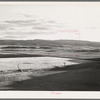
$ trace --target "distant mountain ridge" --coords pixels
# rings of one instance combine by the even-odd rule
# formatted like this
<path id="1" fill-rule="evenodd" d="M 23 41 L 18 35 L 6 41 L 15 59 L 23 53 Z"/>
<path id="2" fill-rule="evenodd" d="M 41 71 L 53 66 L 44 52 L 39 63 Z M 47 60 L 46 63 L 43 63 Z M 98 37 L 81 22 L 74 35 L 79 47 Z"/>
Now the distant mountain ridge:
<path id="1" fill-rule="evenodd" d="M 17 45 L 21 46 L 19 45 L 23 46 L 21 45 L 26 46 L 61 46 L 65 45 L 80 46 L 89 46 L 96 47 L 100 47 L 100 42 L 94 42 L 86 41 L 72 40 L 46 40 L 37 39 L 33 40 L 0 40 L 0 45 L 15 45 L 19 46 Z"/>

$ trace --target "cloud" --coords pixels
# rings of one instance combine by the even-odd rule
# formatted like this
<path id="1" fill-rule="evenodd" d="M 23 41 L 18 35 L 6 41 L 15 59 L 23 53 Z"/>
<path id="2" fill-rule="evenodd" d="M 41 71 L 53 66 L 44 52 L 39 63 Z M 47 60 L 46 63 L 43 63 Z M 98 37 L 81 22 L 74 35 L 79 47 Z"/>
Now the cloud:
<path id="1" fill-rule="evenodd" d="M 0 24 L 0 30 L 7 30 L 9 27 L 7 24 Z"/>
<path id="2" fill-rule="evenodd" d="M 15 39 L 20 37 L 18 36 L 11 36 L 7 35 L 9 36 L 4 36 L 5 39 L 9 38 L 10 39 Z"/>
<path id="3" fill-rule="evenodd" d="M 35 26 L 37 27 L 33 27 L 33 29 L 42 30 L 47 30 L 51 29 L 45 26 Z"/>
<path id="4" fill-rule="evenodd" d="M 52 20 L 44 20 L 36 18 L 32 19 L 16 20 L 7 20 L 0 24 L 0 38 L 3 37 L 1 38 L 8 39 L 22 39 L 26 38 L 25 39 L 33 37 L 37 35 L 38 36 L 49 34 L 54 34 L 58 31 L 55 31 L 59 29 L 63 26 L 62 25 Z"/>
<path id="5" fill-rule="evenodd" d="M 10 32 L 11 31 L 15 31 L 13 32 L 17 31 L 15 32 L 20 31 L 25 31 L 23 32 L 27 31 L 31 32 L 32 31 L 38 30 L 42 31 L 53 30 L 54 28 L 56 28 L 54 29 L 59 28 L 59 24 L 58 24 L 54 21 L 46 21 L 35 19 L 33 20 L 12 20 L 6 21 L 2 24 L 0 24 L 0 31 Z"/>
<path id="6" fill-rule="evenodd" d="M 87 26 L 89 27 L 85 27 L 85 29 L 90 29 L 94 30 L 95 28 L 95 30 L 100 29 L 99 27 L 93 26 Z"/>
<path id="7" fill-rule="evenodd" d="M 7 23 L 11 25 L 18 26 L 24 26 L 35 25 L 33 24 L 37 25 L 35 24 L 41 24 L 36 22 L 38 21 L 34 20 L 11 20 L 9 21 L 5 21 L 5 23 Z"/>

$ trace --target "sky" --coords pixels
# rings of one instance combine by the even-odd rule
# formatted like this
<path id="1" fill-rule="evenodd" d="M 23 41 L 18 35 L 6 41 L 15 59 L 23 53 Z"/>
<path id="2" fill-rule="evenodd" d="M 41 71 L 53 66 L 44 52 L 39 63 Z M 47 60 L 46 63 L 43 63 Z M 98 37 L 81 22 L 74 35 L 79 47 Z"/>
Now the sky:
<path id="1" fill-rule="evenodd" d="M 23 40 L 43 39 L 48 40 L 68 39 L 73 40 L 84 40 L 91 41 L 100 42 L 100 2 L 0 2 L 0 40 L 4 39 Z"/>

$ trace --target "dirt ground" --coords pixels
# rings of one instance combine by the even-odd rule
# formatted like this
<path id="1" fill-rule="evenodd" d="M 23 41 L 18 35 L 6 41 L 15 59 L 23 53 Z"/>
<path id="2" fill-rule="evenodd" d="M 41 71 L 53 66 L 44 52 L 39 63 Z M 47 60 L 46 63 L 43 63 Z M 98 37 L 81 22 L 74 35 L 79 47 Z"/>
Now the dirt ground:
<path id="1" fill-rule="evenodd" d="M 62 68 L 55 68 L 48 70 L 36 70 L 34 71 L 30 70 L 22 72 L 20 72 L 4 73 L 0 74 L 0 81 L 1 79 L 0 86 L 0 90 L 22 90 L 39 91 L 100 91 L 100 63 L 99 59 L 92 59 L 91 61 L 89 60 L 82 63 L 82 61 L 81 60 L 81 64 L 76 65 L 72 65 L 66 66 Z"/>

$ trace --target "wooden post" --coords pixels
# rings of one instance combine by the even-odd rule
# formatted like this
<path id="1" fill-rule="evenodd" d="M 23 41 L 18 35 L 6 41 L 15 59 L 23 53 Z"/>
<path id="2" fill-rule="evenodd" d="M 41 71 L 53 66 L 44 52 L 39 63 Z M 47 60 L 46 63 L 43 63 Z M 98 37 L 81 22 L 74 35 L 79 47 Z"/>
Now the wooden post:
<path id="1" fill-rule="evenodd" d="M 21 70 L 19 66 L 21 64 L 18 64 L 17 67 L 18 67 L 18 71 L 22 72 L 22 68 Z"/>
<path id="2" fill-rule="evenodd" d="M 66 65 L 65 61 L 64 63 L 64 67 Z"/>

